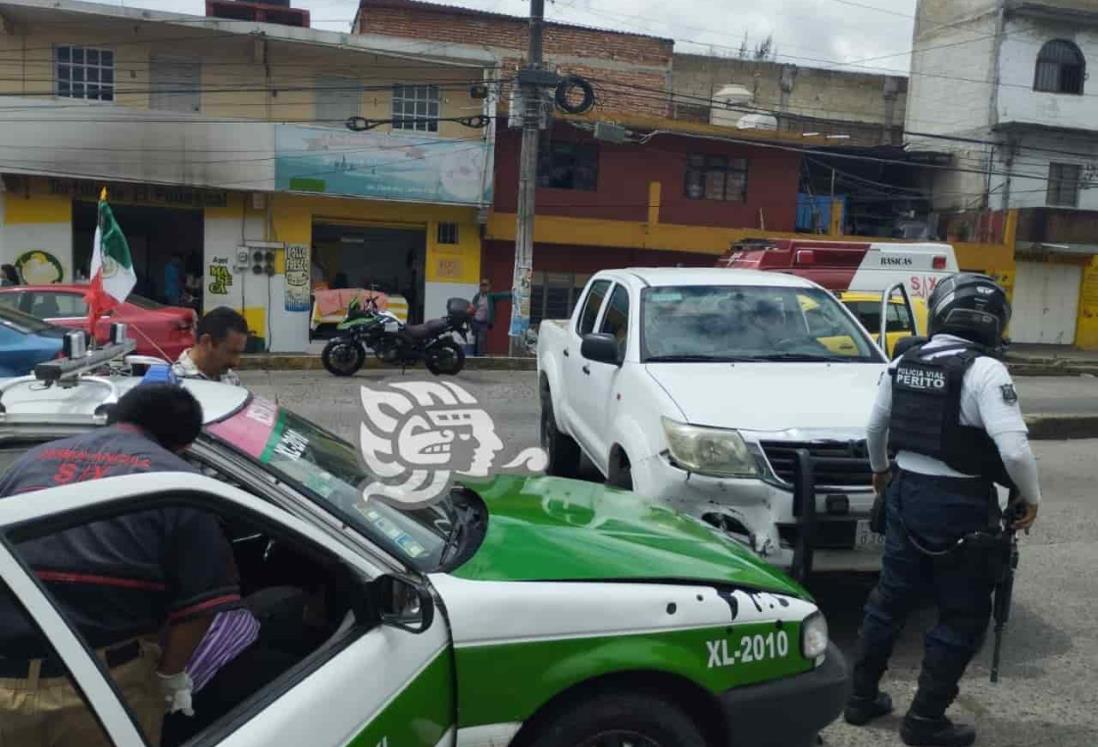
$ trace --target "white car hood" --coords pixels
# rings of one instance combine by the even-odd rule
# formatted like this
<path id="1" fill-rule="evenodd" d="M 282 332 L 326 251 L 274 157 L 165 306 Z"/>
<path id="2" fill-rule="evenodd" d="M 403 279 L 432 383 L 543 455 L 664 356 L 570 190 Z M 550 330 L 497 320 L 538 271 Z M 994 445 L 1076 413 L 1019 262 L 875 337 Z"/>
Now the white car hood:
<path id="1" fill-rule="evenodd" d="M 690 424 L 755 431 L 775 431 L 817 429 L 864 429 L 867 425 L 879 378 L 887 365 L 883 363 L 766 363 L 668 363 L 646 364 L 647 372 L 668 393 Z"/>

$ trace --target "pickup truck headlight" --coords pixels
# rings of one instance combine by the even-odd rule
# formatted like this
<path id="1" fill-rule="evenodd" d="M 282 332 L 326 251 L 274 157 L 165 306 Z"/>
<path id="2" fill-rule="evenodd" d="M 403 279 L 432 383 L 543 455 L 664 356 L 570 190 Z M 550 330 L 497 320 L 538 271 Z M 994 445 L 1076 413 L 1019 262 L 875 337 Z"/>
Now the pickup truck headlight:
<path id="1" fill-rule="evenodd" d="M 664 417 L 662 421 L 670 455 L 675 464 L 686 470 L 700 474 L 723 477 L 752 477 L 758 475 L 758 464 L 740 434 L 736 430 L 701 427 L 680 423 Z"/>
<path id="2" fill-rule="evenodd" d="M 801 643 L 802 655 L 809 660 L 814 660 L 824 655 L 828 647 L 829 637 L 828 625 L 823 614 L 817 611 L 806 618 L 802 625 L 801 632 Z"/>

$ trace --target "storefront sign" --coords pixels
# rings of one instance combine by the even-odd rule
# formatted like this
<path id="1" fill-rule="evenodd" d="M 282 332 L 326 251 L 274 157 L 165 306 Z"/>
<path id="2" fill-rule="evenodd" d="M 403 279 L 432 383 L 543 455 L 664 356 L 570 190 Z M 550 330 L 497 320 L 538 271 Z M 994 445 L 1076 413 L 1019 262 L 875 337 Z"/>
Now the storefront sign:
<path id="1" fill-rule="evenodd" d="M 228 266 L 228 258 L 218 257 L 213 257 L 208 269 L 208 290 L 211 295 L 228 295 L 228 289 L 233 283 L 232 274 Z"/>
<path id="2" fill-rule="evenodd" d="M 276 189 L 423 202 L 478 205 L 491 202 L 491 178 L 485 178 L 485 169 L 489 162 L 490 148 L 483 140 L 432 137 L 421 133 L 346 132 L 334 129 L 288 125 L 276 125 Z"/>
<path id="3" fill-rule="evenodd" d="M 112 203 L 131 203 L 192 208 L 225 207 L 228 203 L 228 192 L 221 190 L 209 190 L 178 186 L 149 185 L 107 182 L 106 186 Z M 69 195 L 75 198 L 91 201 L 97 200 L 104 183 L 96 181 L 50 178 L 47 185 L 51 195 Z"/>
<path id="4" fill-rule="evenodd" d="M 309 249 L 307 245 L 294 244 L 286 246 L 285 253 L 285 310 L 293 312 L 310 311 L 310 266 Z"/>

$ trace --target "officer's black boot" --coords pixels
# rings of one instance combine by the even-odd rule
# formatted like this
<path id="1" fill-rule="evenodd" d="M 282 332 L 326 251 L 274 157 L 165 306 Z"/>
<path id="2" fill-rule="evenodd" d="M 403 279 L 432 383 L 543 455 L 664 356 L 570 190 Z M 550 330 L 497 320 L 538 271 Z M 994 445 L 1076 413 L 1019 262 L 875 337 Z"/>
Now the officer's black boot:
<path id="1" fill-rule="evenodd" d="M 913 747 L 967 747 L 975 742 L 976 734 L 974 727 L 954 723 L 944 715 L 959 692 L 957 684 L 967 663 L 965 659 L 928 655 L 924 660 L 919 679 L 919 686 L 912 704 L 901 725 L 900 736 L 905 745 Z"/>
<path id="2" fill-rule="evenodd" d="M 924 718 L 909 710 L 903 719 L 900 730 L 900 736 L 905 745 L 913 747 L 967 747 L 976 741 L 976 732 L 974 728 L 968 725 L 954 723 L 943 715 L 936 718 Z"/>
<path id="3" fill-rule="evenodd" d="M 844 719 L 847 723 L 858 726 L 862 726 L 875 719 L 892 712 L 893 706 L 890 695 L 879 691 L 878 684 L 886 666 L 881 662 L 863 654 L 858 659 L 854 665 L 852 679 L 852 692 L 844 710 Z"/>

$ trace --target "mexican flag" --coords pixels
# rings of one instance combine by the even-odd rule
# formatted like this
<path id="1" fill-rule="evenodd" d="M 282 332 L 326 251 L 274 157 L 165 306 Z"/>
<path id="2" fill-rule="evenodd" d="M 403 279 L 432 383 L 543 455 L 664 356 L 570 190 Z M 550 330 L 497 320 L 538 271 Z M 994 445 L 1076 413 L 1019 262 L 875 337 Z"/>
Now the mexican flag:
<path id="1" fill-rule="evenodd" d="M 128 243 L 117 222 L 107 201 L 107 192 L 104 187 L 98 205 L 98 224 L 95 232 L 90 271 L 90 286 L 85 296 L 89 309 L 89 331 L 94 337 L 94 324 L 99 317 L 125 300 L 135 286 L 136 278 Z"/>

